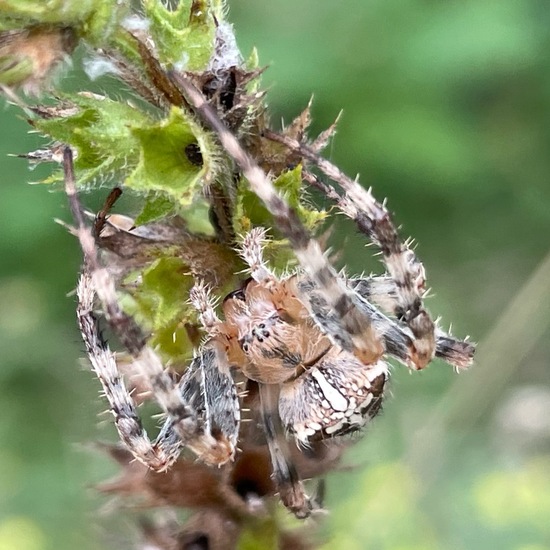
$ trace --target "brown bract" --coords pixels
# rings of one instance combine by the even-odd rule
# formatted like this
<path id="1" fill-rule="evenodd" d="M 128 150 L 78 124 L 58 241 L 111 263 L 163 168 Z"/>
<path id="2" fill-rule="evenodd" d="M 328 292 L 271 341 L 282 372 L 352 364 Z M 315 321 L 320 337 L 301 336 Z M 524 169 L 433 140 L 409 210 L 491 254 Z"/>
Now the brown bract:
<path id="1" fill-rule="evenodd" d="M 5 78 L 7 87 L 22 88 L 25 93 L 29 94 L 38 95 L 44 85 L 51 76 L 53 71 L 59 63 L 67 59 L 77 44 L 76 34 L 72 28 L 55 26 L 38 25 L 25 29 L 5 31 L 0 33 L 0 72 L 6 76 L 9 72 L 11 76 Z"/>

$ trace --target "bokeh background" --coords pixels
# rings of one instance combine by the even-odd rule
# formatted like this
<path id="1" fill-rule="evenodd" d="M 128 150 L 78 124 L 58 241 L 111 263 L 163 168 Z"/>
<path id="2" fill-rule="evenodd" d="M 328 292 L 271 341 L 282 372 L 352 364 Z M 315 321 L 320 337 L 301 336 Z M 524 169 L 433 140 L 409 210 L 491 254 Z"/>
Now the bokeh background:
<path id="1" fill-rule="evenodd" d="M 550 8 L 546 0 L 463 0 L 349 0 L 343 3 L 312 0 L 231 0 L 230 14 L 245 54 L 256 44 L 263 64 L 271 64 L 264 78 L 274 123 L 297 115 L 314 93 L 314 129 L 322 130 L 344 109 L 337 136 L 327 155 L 350 175 L 360 172 L 363 184 L 374 186 L 377 198 L 386 197 L 405 235 L 414 235 L 434 293 L 428 307 L 449 322 L 458 336 L 469 334 L 480 344 L 475 368 L 459 375 L 438 361 L 421 374 L 395 367 L 385 411 L 346 457 L 347 469 L 328 477 L 327 507 L 332 511 L 321 523 L 325 548 L 403 550 L 542 550 L 550 547 Z M 28 185 L 47 176 L 47 167 L 30 172 L 25 161 L 6 156 L 34 149 L 42 143 L 14 108 L 0 105 L 0 550 L 132 548 L 132 517 L 113 520 L 105 501 L 90 488 L 116 471 L 107 459 L 87 447 L 90 440 L 116 440 L 110 423 L 99 424 L 97 414 L 103 409 L 96 381 L 78 360 L 84 353 L 74 323 L 74 298 L 67 296 L 75 284 L 80 255 L 75 242 L 53 219 L 70 219 L 64 196 L 45 187 Z M 335 242 L 343 243 L 343 262 L 351 273 L 380 269 L 351 225 L 341 220 Z M 68 86 L 82 86 L 78 72 L 68 74 Z"/>

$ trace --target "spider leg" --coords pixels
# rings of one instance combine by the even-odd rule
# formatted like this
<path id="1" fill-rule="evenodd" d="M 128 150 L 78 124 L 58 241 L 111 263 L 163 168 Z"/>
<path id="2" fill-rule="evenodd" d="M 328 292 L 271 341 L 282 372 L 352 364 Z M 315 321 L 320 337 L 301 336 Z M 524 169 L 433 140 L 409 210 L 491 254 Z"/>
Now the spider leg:
<path id="1" fill-rule="evenodd" d="M 280 389 L 279 385 L 259 384 L 262 421 L 272 463 L 274 480 L 279 492 L 282 503 L 300 519 L 306 518 L 311 514 L 313 506 L 305 491 L 296 469 L 290 458 L 290 452 L 279 414 L 278 406 Z"/>
<path id="2" fill-rule="evenodd" d="M 269 268 L 263 257 L 263 248 L 266 238 L 266 232 L 264 228 L 259 227 L 251 229 L 244 237 L 240 249 L 240 255 L 249 267 L 250 274 L 255 281 L 265 283 L 276 280 L 276 278 Z"/>
<path id="3" fill-rule="evenodd" d="M 417 369 L 425 367 L 433 357 L 435 350 L 434 324 L 423 304 L 423 297 L 425 293 L 425 272 L 423 266 L 409 246 L 401 241 L 388 211 L 384 205 L 376 201 L 371 192 L 362 187 L 357 181 L 350 178 L 334 165 L 307 146 L 294 139 L 266 130 L 265 134 L 268 138 L 283 144 L 314 164 L 327 176 L 341 187 L 344 192 L 343 196 L 338 195 L 334 189 L 323 184 L 311 173 L 304 173 L 305 180 L 325 188 L 329 193 L 329 197 L 336 201 L 342 212 L 355 221 L 359 229 L 369 237 L 380 249 L 389 273 L 396 283 L 398 291 L 398 318 L 408 324 L 414 336 L 414 364 Z"/>
<path id="4" fill-rule="evenodd" d="M 200 280 L 192 288 L 189 295 L 189 301 L 199 314 L 199 321 L 209 336 L 214 337 L 218 334 L 216 329 L 220 322 L 221 322 L 215 310 L 215 302 L 207 285 L 204 281 Z"/>
<path id="5" fill-rule="evenodd" d="M 146 338 L 138 324 L 120 308 L 116 293 L 115 284 L 107 269 L 100 264 L 93 234 L 85 223 L 83 211 L 76 190 L 72 152 L 68 146 L 64 150 L 64 163 L 65 189 L 69 202 L 70 209 L 76 224 L 75 233 L 80 243 L 84 256 L 84 270 L 89 274 L 90 284 L 100 300 L 107 321 L 123 346 L 128 350 L 134 362 L 150 385 L 157 401 L 163 411 L 173 422 L 174 430 L 185 444 L 193 439 L 202 438 L 202 444 L 209 447 L 209 454 L 200 458 L 210 462 L 222 463 L 232 456 L 232 449 L 228 449 L 209 434 L 203 432 L 200 420 L 189 405 L 184 400 L 179 390 L 165 370 L 159 356 L 146 343 Z"/>
<path id="6" fill-rule="evenodd" d="M 400 325 L 377 310 L 372 304 L 376 304 L 386 311 L 395 314 L 399 304 L 397 286 L 391 277 L 383 276 L 351 279 L 347 282 L 364 300 L 362 305 L 370 312 L 376 325 L 383 336 L 388 352 L 401 361 L 408 365 L 410 361 L 410 350 L 413 344 L 411 335 L 403 329 Z M 436 325 L 435 330 L 435 355 L 458 369 L 466 368 L 472 365 L 475 351 L 475 345 L 467 340 L 460 340 L 445 332 Z"/>
<path id="7" fill-rule="evenodd" d="M 384 349 L 368 315 L 356 307 L 356 294 L 348 289 L 345 283 L 338 275 L 324 254 L 319 244 L 310 234 L 301 221 L 295 210 L 283 199 L 265 173 L 246 151 L 222 121 L 203 95 L 188 79 L 181 74 L 175 72 L 170 75 L 182 90 L 186 98 L 206 124 L 214 130 L 227 153 L 231 156 L 248 181 L 251 188 L 262 201 L 274 219 L 278 228 L 291 244 L 296 256 L 302 267 L 316 284 L 323 299 L 305 296 L 305 302 L 310 312 L 322 329 L 333 341 L 344 349 L 354 353 L 366 364 L 374 362 L 383 354 Z"/>
<path id="8" fill-rule="evenodd" d="M 357 292 L 361 296 L 372 304 L 379 307 L 382 311 L 395 316 L 395 311 L 398 305 L 397 291 L 396 284 L 390 276 L 386 275 L 376 276 L 378 275 L 371 275 L 367 277 L 353 277 L 347 281 L 349 286 Z"/>
<path id="9" fill-rule="evenodd" d="M 84 271 L 81 276 L 77 286 L 77 295 L 78 299 L 77 312 L 78 323 L 92 368 L 100 381 L 105 395 L 109 403 L 110 409 L 115 419 L 115 424 L 121 440 L 137 459 L 156 471 L 163 471 L 169 468 L 177 459 L 181 450 L 181 441 L 178 437 L 160 438 L 154 443 L 150 441 L 138 415 L 136 407 L 118 371 L 114 354 L 109 348 L 101 334 L 97 318 L 93 311 L 95 293 L 89 272 Z"/>
<path id="10" fill-rule="evenodd" d="M 183 398 L 202 420 L 204 432 L 224 441 L 227 447 L 236 450 L 240 421 L 240 410 L 237 390 L 227 364 L 224 360 L 225 356 L 212 346 L 206 346 L 201 353 L 194 358 L 182 377 L 178 386 Z M 187 446 L 193 450 L 198 456 L 208 454 L 209 448 L 204 442 L 204 438 L 196 438 L 187 442 Z M 175 435 L 173 419 L 168 418 L 160 432 L 158 440 L 169 441 L 173 440 Z"/>

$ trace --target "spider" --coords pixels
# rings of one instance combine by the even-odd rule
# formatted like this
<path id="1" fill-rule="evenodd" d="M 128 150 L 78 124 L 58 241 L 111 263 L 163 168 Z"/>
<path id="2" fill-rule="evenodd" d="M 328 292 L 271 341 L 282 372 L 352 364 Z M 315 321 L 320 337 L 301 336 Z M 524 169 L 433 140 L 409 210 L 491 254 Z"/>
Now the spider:
<path id="1" fill-rule="evenodd" d="M 233 460 L 237 449 L 241 413 L 236 381 L 239 376 L 258 385 L 262 425 L 272 462 L 273 476 L 284 505 L 300 518 L 308 517 L 317 504 L 307 495 L 290 458 L 288 439 L 293 438 L 301 448 L 360 430 L 380 409 L 389 370 L 387 358 L 391 356 L 413 370 L 423 369 L 436 355 L 457 368 L 470 366 L 475 346 L 444 333 L 436 325 L 422 303 L 426 290 L 425 270 L 408 243 L 401 241 L 385 206 L 377 202 L 372 195 L 305 144 L 267 130 L 263 137 L 277 141 L 311 164 L 340 188 L 340 192 L 307 169 L 302 173 L 305 182 L 322 190 L 380 249 L 388 274 L 378 277 L 346 278 L 333 268 L 318 242 L 311 236 L 296 213 L 278 193 L 268 177 L 220 119 L 214 108 L 188 78 L 175 72 L 169 76 L 201 120 L 217 135 L 219 142 L 271 214 L 275 227 L 289 241 L 300 267 L 296 271 L 277 277 L 263 257 L 266 228 L 253 228 L 242 240 L 238 251 L 247 266 L 249 278 L 223 300 L 221 319 L 216 312 L 216 300 L 207 284 L 198 278 L 189 296 L 206 336 L 182 377 L 177 381 L 166 369 L 135 320 L 121 309 L 112 276 L 99 259 L 96 241 L 99 232 L 89 229 L 76 191 L 71 149 L 64 149 L 65 185 L 85 263 L 77 288 L 78 303 L 77 316 L 89 359 L 102 385 L 122 442 L 138 460 L 157 472 L 169 469 L 186 446 L 204 463 L 220 466 Z M 118 370 L 115 356 L 103 339 L 94 307 L 97 296 L 101 311 L 150 387 L 166 418 L 157 438 L 152 442 L 142 426 L 136 406 Z M 96 218 L 96 229 L 105 221 L 104 211 Z"/>

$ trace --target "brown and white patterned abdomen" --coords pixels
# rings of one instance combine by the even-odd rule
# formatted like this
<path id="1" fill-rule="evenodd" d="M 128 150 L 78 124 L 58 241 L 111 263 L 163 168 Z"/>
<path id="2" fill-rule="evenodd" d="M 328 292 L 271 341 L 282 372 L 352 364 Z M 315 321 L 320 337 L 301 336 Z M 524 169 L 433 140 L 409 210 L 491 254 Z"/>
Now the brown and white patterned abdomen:
<path id="1" fill-rule="evenodd" d="M 305 371 L 297 378 L 282 385 L 279 404 L 279 410 L 282 421 L 287 430 L 296 437 L 297 441 L 304 444 L 321 439 L 351 433 L 361 428 L 379 412 L 382 403 L 384 386 L 388 377 L 388 366 L 383 360 L 367 366 L 347 352 L 340 351 L 335 353 L 329 352 L 314 366 Z"/>

